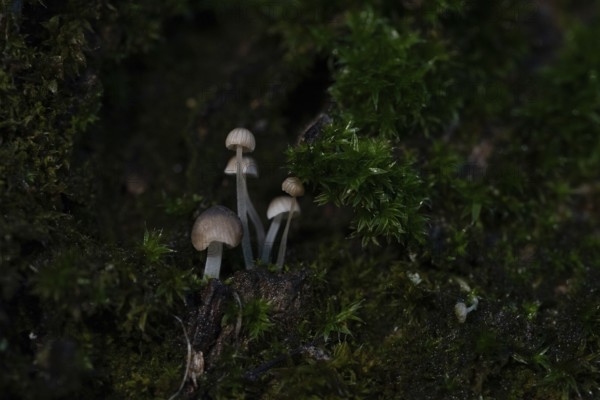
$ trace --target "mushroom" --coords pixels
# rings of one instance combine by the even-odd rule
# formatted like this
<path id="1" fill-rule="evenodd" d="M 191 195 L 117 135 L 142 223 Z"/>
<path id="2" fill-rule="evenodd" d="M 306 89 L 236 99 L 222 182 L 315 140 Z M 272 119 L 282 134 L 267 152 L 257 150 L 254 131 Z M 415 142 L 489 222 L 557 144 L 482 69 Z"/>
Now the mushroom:
<path id="1" fill-rule="evenodd" d="M 282 190 L 294 198 L 304 195 L 304 188 L 299 178 L 295 177 L 287 177 L 282 184 Z M 284 261 L 286 248 L 286 243 L 290 225 L 296 202 L 294 201 L 290 210 L 284 231 L 281 240 L 281 242 L 278 253 L 277 261 L 276 263 L 280 270 L 282 269 Z"/>
<path id="2" fill-rule="evenodd" d="M 468 308 L 464 302 L 458 302 L 455 304 L 454 311 L 459 323 L 464 323 L 466 320 L 468 314 L 473 311 L 476 310 L 479 302 L 478 298 L 475 295 L 471 297 L 472 303 Z"/>
<path id="3" fill-rule="evenodd" d="M 272 221 L 266 236 L 261 256 L 262 263 L 268 263 L 270 260 L 270 254 L 283 218 L 286 214 L 292 212 L 298 216 L 300 213 L 300 208 L 297 202 L 294 198 L 287 196 L 279 196 L 272 200 L 268 207 L 267 214 L 268 219 L 272 220 Z"/>
<path id="4" fill-rule="evenodd" d="M 248 130 L 244 128 L 235 128 L 227 134 L 225 144 L 228 149 L 236 151 L 236 162 L 237 166 L 236 171 L 237 212 L 241 222 L 243 231 L 242 246 L 245 264 L 247 269 L 253 268 L 253 259 L 247 217 L 245 194 L 244 196 L 245 177 L 242 171 L 242 153 L 255 151 L 255 139 L 252 133 Z"/>
<path id="5" fill-rule="evenodd" d="M 265 231 L 261 220 L 249 196 L 245 178 L 243 181 L 244 185 L 243 190 L 243 194 L 246 201 L 246 207 L 248 215 L 255 228 L 257 239 L 257 254 L 259 254 L 265 239 Z M 242 174 L 246 176 L 259 177 L 257 165 L 253 158 L 244 156 L 242 160 Z M 228 175 L 233 175 L 237 173 L 237 163 L 235 155 L 229 161 L 224 171 Z"/>
<path id="6" fill-rule="evenodd" d="M 238 216 L 233 212 L 227 208 L 222 206 L 213 206 L 198 216 L 192 228 L 191 239 L 193 245 L 196 250 L 202 251 L 208 248 L 204 274 L 208 278 L 218 278 L 221 264 L 223 242 L 230 248 L 237 246 L 242 238 L 243 231 L 241 222 Z"/>

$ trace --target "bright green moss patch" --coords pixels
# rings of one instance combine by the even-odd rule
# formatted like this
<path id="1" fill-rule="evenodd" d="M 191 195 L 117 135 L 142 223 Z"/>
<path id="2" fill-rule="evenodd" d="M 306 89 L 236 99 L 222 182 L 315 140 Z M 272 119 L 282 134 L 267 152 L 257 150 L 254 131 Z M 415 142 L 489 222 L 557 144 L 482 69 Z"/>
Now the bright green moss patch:
<path id="1" fill-rule="evenodd" d="M 361 127 L 371 133 L 382 137 L 405 136 L 414 131 L 427 134 L 430 129 L 450 121 L 457 99 L 448 97 L 452 81 L 447 72 L 439 69 L 448 67 L 449 55 L 443 41 L 427 41 L 407 26 L 394 26 L 388 21 L 377 16 L 371 8 L 349 15 L 347 19 L 349 34 L 342 37 L 334 50 L 336 61 L 339 65 L 334 75 L 335 83 L 332 89 L 332 97 L 343 111 Z"/>
<path id="2" fill-rule="evenodd" d="M 424 217 L 418 213 L 425 199 L 420 180 L 409 159 L 395 160 L 392 155 L 392 146 L 384 139 L 360 138 L 356 129 L 350 126 L 329 126 L 324 128 L 323 137 L 314 144 L 304 144 L 290 153 L 292 168 L 299 177 L 317 185 L 321 193 L 315 200 L 320 204 L 332 203 L 338 206 L 350 206 L 356 211 L 354 223 L 356 234 L 362 236 L 364 245 L 370 241 L 377 243 L 377 237 L 380 236 L 403 241 L 407 239 L 418 240 L 422 238 L 424 227 Z"/>

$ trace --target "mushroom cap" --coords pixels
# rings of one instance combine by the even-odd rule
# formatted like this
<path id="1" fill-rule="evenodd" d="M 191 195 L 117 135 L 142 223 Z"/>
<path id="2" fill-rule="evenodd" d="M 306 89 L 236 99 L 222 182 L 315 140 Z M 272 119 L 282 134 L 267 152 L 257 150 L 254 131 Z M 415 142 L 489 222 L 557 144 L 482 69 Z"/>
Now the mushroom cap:
<path id="1" fill-rule="evenodd" d="M 298 197 L 304 195 L 304 187 L 302 183 L 299 178 L 295 177 L 288 177 L 283 181 L 282 186 L 282 190 L 288 194 L 293 197 Z"/>
<path id="2" fill-rule="evenodd" d="M 236 146 L 241 146 L 243 152 L 250 152 L 254 151 L 255 147 L 255 140 L 254 136 L 248 129 L 242 128 L 235 128 L 227 135 L 225 144 L 228 150 L 236 150 Z"/>
<path id="3" fill-rule="evenodd" d="M 271 219 L 278 215 L 284 213 L 288 213 L 291 209 L 293 203 L 294 205 L 294 211 L 291 217 L 297 217 L 300 213 L 300 207 L 296 199 L 292 197 L 286 196 L 280 196 L 273 199 L 270 203 L 268 207 L 267 214 L 268 219 Z"/>
<path id="4" fill-rule="evenodd" d="M 230 247 L 236 247 L 240 242 L 243 234 L 241 221 L 237 215 L 226 207 L 217 205 L 208 209 L 198 216 L 192 228 L 191 239 L 193 245 L 196 250 L 201 251 L 205 250 L 211 242 L 221 242 Z"/>
<path id="5" fill-rule="evenodd" d="M 242 159 L 242 173 L 249 176 L 255 177 L 255 178 L 259 176 L 258 170 L 258 166 L 253 158 L 245 155 Z M 236 156 L 233 156 L 228 162 L 226 167 L 224 173 L 228 175 L 235 175 L 237 172 L 237 161 Z"/>
<path id="6" fill-rule="evenodd" d="M 466 320 L 468 312 L 468 310 L 466 306 L 463 302 L 459 302 L 455 304 L 454 311 L 459 323 L 464 323 Z"/>

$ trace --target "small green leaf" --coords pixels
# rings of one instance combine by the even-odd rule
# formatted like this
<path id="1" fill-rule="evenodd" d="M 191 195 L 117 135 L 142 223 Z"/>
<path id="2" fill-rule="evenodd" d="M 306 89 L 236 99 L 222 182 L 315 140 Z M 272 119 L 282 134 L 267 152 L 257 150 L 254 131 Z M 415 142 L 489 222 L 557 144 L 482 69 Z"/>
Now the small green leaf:
<path id="1" fill-rule="evenodd" d="M 369 171 L 373 174 L 377 175 L 381 174 L 385 174 L 387 171 L 381 168 L 371 167 L 370 166 Z"/>

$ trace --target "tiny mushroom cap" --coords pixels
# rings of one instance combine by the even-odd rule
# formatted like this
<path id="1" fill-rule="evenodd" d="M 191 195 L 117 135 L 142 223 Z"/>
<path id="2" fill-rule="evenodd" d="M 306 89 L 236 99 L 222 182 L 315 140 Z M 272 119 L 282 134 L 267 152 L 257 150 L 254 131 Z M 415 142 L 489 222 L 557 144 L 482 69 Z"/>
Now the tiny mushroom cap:
<path id="1" fill-rule="evenodd" d="M 257 164 L 253 158 L 245 156 L 242 160 L 242 173 L 249 176 L 256 178 L 259 176 Z M 234 155 L 228 162 L 224 171 L 228 175 L 235 175 L 237 172 L 237 160 Z"/>
<path id="2" fill-rule="evenodd" d="M 282 184 L 282 190 L 290 195 L 290 196 L 295 197 L 304 196 L 304 188 L 299 178 L 295 177 L 287 177 Z"/>
<path id="3" fill-rule="evenodd" d="M 255 147 L 255 140 L 254 136 L 248 129 L 242 128 L 236 128 L 229 132 L 225 142 L 227 149 L 232 150 L 236 150 L 236 146 L 241 146 L 243 152 L 250 152 L 254 151 Z"/>
<path id="4" fill-rule="evenodd" d="M 202 213 L 196 220 L 192 229 L 191 238 L 192 243 L 195 249 L 199 251 L 205 250 L 211 242 L 221 242 L 230 247 L 234 247 L 238 245 L 242 238 L 242 226 L 239 217 L 233 212 L 227 208 L 222 206 L 213 206 Z"/>
<path id="5" fill-rule="evenodd" d="M 295 198 L 287 196 L 280 196 L 273 199 L 270 203 L 267 210 L 267 218 L 272 219 L 278 215 L 284 213 L 290 212 L 293 204 L 294 206 L 293 216 L 300 215 L 300 208 L 298 203 Z"/>

